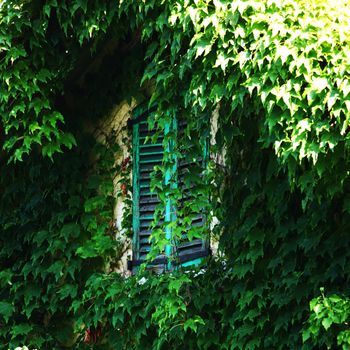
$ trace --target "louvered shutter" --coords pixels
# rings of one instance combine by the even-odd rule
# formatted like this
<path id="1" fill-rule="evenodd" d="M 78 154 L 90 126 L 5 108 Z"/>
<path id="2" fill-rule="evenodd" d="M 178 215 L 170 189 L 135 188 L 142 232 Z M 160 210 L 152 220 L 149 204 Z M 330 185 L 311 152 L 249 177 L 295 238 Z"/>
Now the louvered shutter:
<path id="1" fill-rule="evenodd" d="M 155 166 L 162 164 L 164 152 L 163 135 L 159 135 L 157 139 L 150 142 L 149 139 L 156 134 L 156 130 L 150 130 L 147 120 L 148 111 L 134 118 L 133 123 L 133 229 L 134 233 L 133 246 L 133 259 L 129 269 L 133 270 L 145 260 L 147 255 L 151 249 L 151 244 L 150 240 L 151 232 L 150 226 L 154 218 L 155 208 L 160 202 L 156 194 L 151 192 L 150 185 L 150 178 Z M 149 266 L 151 268 L 159 272 L 171 268 L 176 268 L 176 265 L 170 266 L 168 261 L 175 261 L 183 265 L 189 265 L 199 263 L 201 257 L 208 255 L 208 247 L 207 242 L 201 239 L 189 240 L 185 231 L 181 240 L 173 247 L 168 246 L 164 248 L 164 254 L 159 255 Z M 205 164 L 205 157 L 202 155 L 196 162 L 183 160 L 179 161 L 173 171 L 178 171 L 178 187 L 183 190 L 183 195 L 182 202 L 177 204 L 181 206 L 184 201 L 190 200 L 190 194 L 183 180 L 190 167 L 198 166 L 202 169 Z M 173 220 L 176 214 L 174 216 L 175 203 L 170 203 L 170 199 L 166 204 L 165 208 L 165 217 L 167 221 Z M 192 226 L 203 226 L 205 219 L 204 213 L 198 213 L 192 222 Z M 165 133 L 175 129 L 175 122 L 166 127 Z M 166 232 L 167 238 L 171 239 L 171 232 L 167 227 Z M 185 125 L 182 124 L 178 131 L 180 135 L 183 131 Z M 177 259 L 168 259 L 171 255 L 176 255 Z M 160 219 L 159 226 L 165 221 Z M 174 174 L 166 174 L 170 178 Z M 149 142 L 145 142 L 147 138 Z"/>
<path id="2" fill-rule="evenodd" d="M 155 209 L 159 202 L 156 194 L 151 192 L 150 185 L 151 174 L 157 164 L 161 166 L 164 152 L 163 141 L 163 137 L 161 134 L 154 143 L 146 142 L 146 138 L 154 135 L 155 130 L 149 130 L 147 119 L 147 112 L 138 117 L 133 126 L 133 228 L 134 232 L 133 251 L 133 258 L 134 264 L 138 265 L 144 261 L 151 248 L 150 236 L 151 234 L 150 226 L 153 220 Z M 153 265 L 163 265 L 166 263 L 162 261 L 162 256 L 159 256 Z"/>
<path id="3" fill-rule="evenodd" d="M 185 202 L 190 201 L 192 196 L 191 191 L 194 185 L 185 180 L 186 176 L 190 176 L 191 171 L 200 176 L 206 165 L 207 157 L 207 145 L 205 145 L 205 149 L 201 150 L 201 154 L 198 154 L 195 160 L 193 158 L 185 157 L 177 161 L 178 185 L 181 190 L 182 196 L 180 203 L 178 203 L 178 209 L 183 209 Z M 206 239 L 197 238 L 190 240 L 188 237 L 188 231 L 183 232 L 181 240 L 174 246 L 174 253 L 178 258 L 182 266 L 186 266 L 200 263 L 202 257 L 209 255 L 208 242 Z M 188 230 L 195 226 L 198 227 L 203 227 L 205 223 L 205 213 L 201 212 L 198 213 L 194 212 L 191 215 L 192 223 Z M 182 139 L 187 123 L 184 121 L 180 121 L 178 127 L 178 139 Z M 180 221 L 183 218 L 179 217 Z"/>

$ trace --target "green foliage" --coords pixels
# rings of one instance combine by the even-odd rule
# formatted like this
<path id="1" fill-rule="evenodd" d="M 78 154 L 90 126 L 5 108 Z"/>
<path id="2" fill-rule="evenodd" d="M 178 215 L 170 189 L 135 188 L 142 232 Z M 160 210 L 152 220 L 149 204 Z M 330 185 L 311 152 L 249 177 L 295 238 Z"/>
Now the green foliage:
<path id="1" fill-rule="evenodd" d="M 11 167 L 1 179 L 1 216 L 0 261 L 1 265 L 0 318 L 1 328 L 0 335 L 3 346 L 12 348 L 23 343 L 44 349 L 50 347 L 59 348 L 72 345 L 75 341 L 74 329 L 75 317 L 69 310 L 71 304 L 79 296 L 86 281 L 94 271 L 106 271 L 111 262 L 111 256 L 117 256 L 121 246 L 115 239 L 115 229 L 111 222 L 113 210 L 113 178 L 118 169 L 114 165 L 115 147 L 111 148 L 106 145 L 96 144 L 90 141 L 83 144 L 81 148 L 61 156 L 54 156 L 54 163 L 43 160 L 34 155 L 28 160 Z M 93 165 L 90 160 L 92 156 L 97 160 Z"/>
<path id="2" fill-rule="evenodd" d="M 337 345 L 346 350 L 350 348 L 350 332 L 349 328 L 350 306 L 350 298 L 340 296 L 335 294 L 327 296 L 325 296 L 323 287 L 321 289 L 321 295 L 310 302 L 310 307 L 311 315 L 308 321 L 308 327 L 304 330 L 303 335 L 304 341 L 308 341 L 311 337 L 312 342 L 316 344 L 326 342 L 328 348 L 333 348 Z M 322 342 L 318 340 L 322 338 Z"/>
<path id="3" fill-rule="evenodd" d="M 149 272 L 144 272 L 138 275 L 123 279 L 117 274 L 112 274 L 108 276 L 99 274 L 93 275 L 88 281 L 81 303 L 74 306 L 85 310 L 78 322 L 78 328 L 81 323 L 91 328 L 102 323 L 102 334 L 93 349 L 169 349 L 183 349 L 184 343 L 188 349 L 207 349 L 230 348 L 220 347 L 223 343 L 230 344 L 227 340 L 230 329 L 228 321 L 230 314 L 222 311 L 225 306 L 225 299 L 229 294 L 229 289 L 221 286 L 229 286 L 229 277 L 223 272 L 221 263 L 212 261 L 208 270 L 197 270 L 182 272 L 176 271 L 156 277 Z M 209 285 L 208 281 L 216 281 Z"/>
<path id="4" fill-rule="evenodd" d="M 70 148 L 76 144 L 73 135 L 64 127 L 65 119 L 57 105 L 57 97 L 61 95 L 64 89 L 64 84 L 71 79 L 71 73 L 75 76 L 74 68 L 83 62 L 97 50 L 106 39 L 106 34 L 112 25 L 118 9 L 112 1 L 94 1 L 88 4 L 88 0 L 66 1 L 60 1 L 52 0 L 42 4 L 17 0 L 2 3 L 0 9 L 0 52 L 1 56 L 0 65 L 0 113 L 5 139 L 1 140 L 3 149 L 11 154 L 10 160 L 20 160 L 38 144 L 41 148 L 42 154 L 51 158 L 54 153 L 61 152 L 65 148 Z M 116 40 L 124 36 L 124 31 L 113 32 Z"/>
<path id="5" fill-rule="evenodd" d="M 83 349 L 82 331 L 87 328 L 97 336 L 96 348 L 166 349 L 317 349 L 334 346 L 348 347 L 348 300 L 334 295 L 348 295 L 350 230 L 349 96 L 349 14 L 346 1 L 288 0 L 255 1 L 193 0 L 155 1 L 49 1 L 45 2 L 3 1 L 0 10 L 0 113 L 4 154 L 0 182 L 0 264 L 0 336 L 3 345 L 12 347 L 22 343 L 47 348 L 64 348 L 77 341 Z M 166 183 L 162 180 L 174 164 L 174 152 L 185 160 L 196 158 L 207 137 L 208 123 L 215 124 L 211 116 L 214 109 L 218 114 L 213 154 L 222 154 L 223 161 L 216 165 L 214 155 L 203 175 L 194 169 L 186 180 L 194 199 L 184 207 L 173 228 L 178 239 L 191 222 L 192 214 L 209 207 L 209 215 L 219 219 L 213 233 L 219 240 L 220 253 L 227 259 L 227 268 L 210 262 L 204 275 L 179 273 L 155 276 L 148 272 L 126 279 L 108 272 L 117 244 L 113 239 L 111 180 L 114 167 L 111 161 L 91 168 L 89 149 L 75 132 L 83 122 L 78 116 L 89 117 L 89 106 L 107 94 L 106 98 L 123 95 L 124 87 L 115 83 L 120 76 L 115 72 L 128 66 L 130 55 L 145 60 L 146 69 L 140 64 L 134 64 L 127 81 L 140 82 L 153 88 L 149 105 L 157 104 L 154 121 L 161 131 L 171 119 L 185 120 L 188 126 L 180 143 L 174 133 L 168 133 L 165 142 L 174 142 L 173 152 L 166 152 L 159 179 L 152 182 L 163 201 L 170 197 L 176 202 L 181 201 L 181 191 L 175 187 L 176 176 Z M 121 57 L 111 76 L 114 84 L 103 90 L 106 76 L 96 78 L 104 69 L 97 63 L 84 77 L 82 85 L 73 81 L 84 56 L 106 64 L 98 55 L 105 49 L 103 43 L 112 38 L 120 41 L 120 49 L 105 67 L 113 67 L 114 57 Z M 144 43 L 127 56 L 121 42 L 131 39 L 138 30 Z M 315 299 L 321 286 L 333 294 Z M 60 98 L 70 96 L 75 103 L 62 106 Z M 312 298 L 312 313 L 308 325 L 308 304 Z M 194 237 L 206 235 L 201 229 L 190 233 Z M 164 231 L 155 231 L 160 243 Z M 4 165 L 10 160 L 23 160 L 16 164 Z M 54 162 L 43 160 L 39 154 L 52 158 Z M 211 203 L 205 202 L 210 190 Z M 127 212 L 125 226 L 131 220 Z"/>

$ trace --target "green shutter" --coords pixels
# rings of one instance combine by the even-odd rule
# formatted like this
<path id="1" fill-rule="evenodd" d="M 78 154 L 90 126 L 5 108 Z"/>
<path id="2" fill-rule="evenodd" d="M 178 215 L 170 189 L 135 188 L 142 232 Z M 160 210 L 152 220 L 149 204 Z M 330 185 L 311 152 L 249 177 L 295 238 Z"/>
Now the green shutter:
<path id="1" fill-rule="evenodd" d="M 178 161 L 177 169 L 178 181 L 178 187 L 181 188 L 182 195 L 182 199 L 179 204 L 181 210 L 185 202 L 191 199 L 190 189 L 192 185 L 185 181 L 186 176 L 190 176 L 191 168 L 195 173 L 199 174 L 206 168 L 208 153 L 207 151 L 208 143 L 197 157 L 195 161 L 184 158 Z M 200 256 L 202 257 L 208 255 L 208 241 L 203 239 L 196 238 L 191 240 L 188 237 L 187 232 L 183 232 L 182 238 L 176 245 L 174 248 L 174 252 L 181 262 L 183 261 L 182 266 L 186 266 L 199 264 L 202 260 L 200 257 L 188 258 L 192 256 Z M 192 213 L 192 226 L 203 227 L 205 223 L 205 213 Z M 178 138 L 181 138 L 187 125 L 185 121 L 179 122 L 178 131 Z"/>
<path id="2" fill-rule="evenodd" d="M 134 115 L 133 124 L 133 229 L 134 233 L 133 244 L 133 261 L 139 263 L 145 260 L 147 255 L 151 248 L 150 236 L 151 234 L 150 226 L 154 217 L 155 208 L 160 202 L 156 194 L 151 192 L 150 187 L 150 181 L 151 173 L 156 165 L 161 165 L 164 153 L 163 137 L 161 134 L 153 144 L 149 142 L 145 143 L 146 138 L 154 135 L 157 130 L 150 130 L 148 124 L 147 119 L 149 112 L 141 112 L 139 109 L 139 113 Z M 156 266 L 157 270 L 172 269 L 171 261 L 171 257 L 175 255 L 182 261 L 182 265 L 188 265 L 200 263 L 201 258 L 193 258 L 189 260 L 188 256 L 193 255 L 204 256 L 208 250 L 207 247 L 207 242 L 201 239 L 195 239 L 190 242 L 185 232 L 180 242 L 174 247 L 170 245 L 165 247 L 164 254 L 157 258 L 163 258 L 163 263 L 157 262 L 151 266 Z M 183 177 L 188 169 L 188 167 L 198 166 L 202 168 L 205 164 L 206 156 L 200 156 L 197 161 L 197 165 L 193 162 L 179 161 L 177 165 L 166 173 L 165 183 L 169 183 L 170 179 L 178 171 L 178 182 L 177 186 L 184 190 L 184 194 L 183 201 L 187 200 L 185 186 L 183 182 Z M 168 222 L 175 220 L 176 217 L 174 205 L 169 199 L 166 203 L 164 220 Z M 205 221 L 205 217 L 203 213 L 199 213 L 193 221 L 193 225 L 199 226 L 203 226 Z M 173 122 L 165 127 L 165 134 L 177 128 L 175 119 Z M 168 226 L 165 233 L 167 238 L 171 241 L 172 237 L 171 229 Z M 170 151 L 174 148 L 174 144 L 169 144 L 166 151 Z M 184 129 L 179 127 L 179 134 Z M 165 221 L 161 220 L 160 224 Z M 168 260 L 164 259 L 167 256 Z"/>
<path id="3" fill-rule="evenodd" d="M 150 227 L 153 220 L 155 209 L 159 202 L 159 200 L 155 193 L 152 193 L 150 189 L 150 179 L 151 173 L 156 165 L 161 165 L 164 153 L 163 138 L 161 135 L 154 143 L 145 142 L 147 136 L 152 136 L 156 130 L 148 130 L 147 113 L 145 113 L 138 117 L 138 122 L 134 123 L 133 128 L 133 228 L 134 232 L 133 249 L 133 260 L 144 260 L 150 250 L 151 246 L 149 239 L 151 234 Z"/>

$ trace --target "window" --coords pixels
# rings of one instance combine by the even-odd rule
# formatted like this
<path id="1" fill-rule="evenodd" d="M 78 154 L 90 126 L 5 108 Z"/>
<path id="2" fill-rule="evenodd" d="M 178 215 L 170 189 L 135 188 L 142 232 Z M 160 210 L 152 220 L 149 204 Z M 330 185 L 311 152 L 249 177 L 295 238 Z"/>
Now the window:
<path id="1" fill-rule="evenodd" d="M 150 226 L 154 217 L 155 210 L 160 201 L 156 194 L 152 192 L 150 186 L 151 174 L 156 166 L 162 164 L 164 152 L 172 151 L 173 145 L 169 144 L 164 147 L 164 134 L 156 136 L 156 130 L 150 130 L 147 120 L 150 111 L 143 112 L 139 110 L 139 114 L 135 113 L 132 121 L 133 133 L 133 230 L 134 234 L 133 241 L 133 258 L 129 265 L 129 269 L 133 270 L 145 260 L 151 248 L 151 231 Z M 200 263 L 202 258 L 209 254 L 208 241 L 200 238 L 188 239 L 194 226 L 201 227 L 205 222 L 205 214 L 197 212 L 192 216 L 190 227 L 181 235 L 181 239 L 174 242 L 172 235 L 172 228 L 167 226 L 165 230 L 165 236 L 173 244 L 164 246 L 164 251 L 149 264 L 149 268 L 159 271 L 170 270 L 179 265 L 186 266 Z M 165 185 L 172 175 L 176 175 L 176 187 L 182 191 L 182 196 L 176 207 L 170 199 L 166 199 L 164 210 L 164 217 L 158 223 L 171 222 L 176 219 L 180 220 L 186 206 L 186 202 L 190 200 L 191 194 L 186 176 L 190 167 L 199 167 L 204 168 L 207 153 L 206 148 L 200 157 L 194 160 L 176 159 L 173 174 L 166 174 Z M 174 119 L 170 124 L 166 125 L 164 133 L 175 132 L 179 138 L 183 134 L 186 124 L 182 121 L 178 126 Z M 153 136 L 152 142 L 148 140 Z"/>

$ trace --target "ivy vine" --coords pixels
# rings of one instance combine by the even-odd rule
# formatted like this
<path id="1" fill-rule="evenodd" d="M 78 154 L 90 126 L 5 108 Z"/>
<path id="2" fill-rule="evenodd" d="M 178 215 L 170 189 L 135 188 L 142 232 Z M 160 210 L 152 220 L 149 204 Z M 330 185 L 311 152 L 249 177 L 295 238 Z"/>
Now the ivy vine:
<path id="1" fill-rule="evenodd" d="M 150 1 L 144 2 L 83 0 L 34 2 L 6 0 L 0 4 L 0 116 L 1 120 L 0 235 L 0 325 L 0 342 L 9 348 L 25 344 L 43 349 L 75 347 L 151 349 L 316 349 L 339 346 L 348 348 L 347 321 L 338 309 L 347 311 L 348 299 L 336 295 L 349 295 L 349 172 L 349 14 L 346 1 L 288 0 L 251 1 L 199 0 Z M 145 270 L 127 280 L 110 271 L 118 256 L 119 245 L 113 227 L 113 176 L 122 170 L 114 165 L 115 148 L 98 144 L 81 134 L 81 125 L 99 119 L 116 99 L 144 94 L 149 85 L 152 91 L 149 104 L 158 106 L 153 121 L 161 130 L 169 119 L 184 119 L 189 127 L 174 152 L 183 157 L 194 157 L 207 138 L 208 123 L 214 110 L 218 112 L 218 129 L 211 152 L 224 154 L 224 164 L 216 164 L 213 156 L 200 182 L 197 173 L 190 173 L 194 197 L 192 209 L 209 205 L 202 200 L 210 194 L 209 216 L 219 219 L 213 231 L 219 242 L 220 259 L 208 261 L 206 269 L 155 276 Z M 181 193 L 173 186 L 154 180 L 153 187 L 179 202 Z M 177 223 L 179 236 L 191 220 L 191 212 L 185 208 Z M 173 154 L 166 154 L 161 170 L 164 174 L 173 164 Z M 97 162 L 91 166 L 91 154 L 95 151 Z M 206 229 L 192 233 L 204 237 Z M 170 133 L 169 139 L 175 142 L 178 136 Z M 101 75 L 110 72 L 109 82 Z M 320 286 L 328 293 L 319 295 Z"/>

